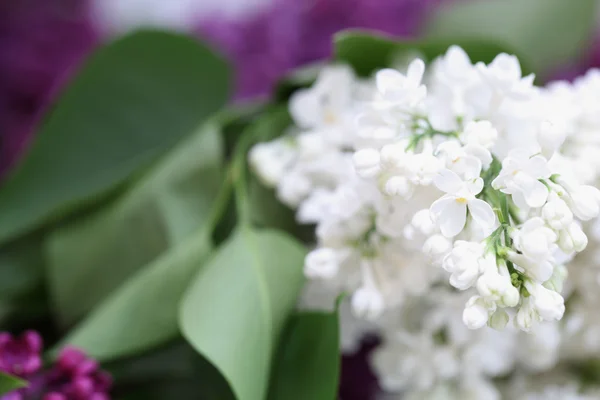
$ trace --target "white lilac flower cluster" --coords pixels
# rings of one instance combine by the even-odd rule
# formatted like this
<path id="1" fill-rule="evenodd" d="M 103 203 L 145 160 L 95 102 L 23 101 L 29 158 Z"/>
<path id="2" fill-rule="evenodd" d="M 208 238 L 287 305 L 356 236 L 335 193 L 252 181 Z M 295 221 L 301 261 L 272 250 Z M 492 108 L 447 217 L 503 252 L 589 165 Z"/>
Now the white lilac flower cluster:
<path id="1" fill-rule="evenodd" d="M 383 389 L 415 398 L 436 398 L 435 393 L 453 393 L 456 398 L 490 399 L 501 398 L 491 379 L 523 371 L 519 376 L 552 370 L 564 355 L 578 353 L 567 349 L 565 337 L 584 357 L 600 353 L 600 270 L 596 248 L 581 254 L 591 240 L 600 240 L 600 229 L 595 221 L 600 211 L 600 191 L 593 186 L 600 179 L 600 71 L 592 71 L 573 83 L 561 82 L 544 87 L 533 86 L 533 75 L 523 77 L 516 57 L 500 53 L 490 64 L 472 64 L 464 50 L 452 46 L 445 55 L 434 61 L 428 70 L 419 58 L 411 62 L 404 73 L 394 69 L 381 69 L 372 79 L 358 80 L 347 66 L 326 67 L 311 88 L 296 92 L 288 105 L 296 126 L 277 140 L 256 145 L 250 153 L 250 163 L 266 184 L 275 187 L 279 200 L 296 209 L 298 222 L 316 225 L 316 247 L 306 257 L 305 274 L 330 294 L 349 293 L 353 314 L 375 328 L 384 341 L 372 358 Z M 565 297 L 570 299 L 566 322 L 559 322 L 565 312 Z"/>

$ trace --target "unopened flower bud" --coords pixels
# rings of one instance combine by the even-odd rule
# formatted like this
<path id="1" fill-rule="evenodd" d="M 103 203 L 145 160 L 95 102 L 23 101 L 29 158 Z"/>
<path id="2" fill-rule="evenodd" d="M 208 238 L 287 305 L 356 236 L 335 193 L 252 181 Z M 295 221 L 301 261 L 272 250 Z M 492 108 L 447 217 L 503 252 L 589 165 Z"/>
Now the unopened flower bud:
<path id="1" fill-rule="evenodd" d="M 509 320 L 509 316 L 506 311 L 502 310 L 503 309 L 499 309 L 493 313 L 489 319 L 488 324 L 491 328 L 498 330 L 503 330 L 506 326 L 507 325 Z"/>
<path id="2" fill-rule="evenodd" d="M 330 248 L 319 248 L 312 251 L 306 256 L 304 270 L 305 275 L 309 278 L 314 278 L 329 279 L 334 277 L 337 273 L 339 269 L 339 261 L 337 252 Z"/>
<path id="3" fill-rule="evenodd" d="M 463 313 L 463 321 L 469 329 L 478 329 L 486 325 L 489 317 L 489 313 L 482 298 L 478 296 L 472 296 L 468 301 L 465 306 Z"/>

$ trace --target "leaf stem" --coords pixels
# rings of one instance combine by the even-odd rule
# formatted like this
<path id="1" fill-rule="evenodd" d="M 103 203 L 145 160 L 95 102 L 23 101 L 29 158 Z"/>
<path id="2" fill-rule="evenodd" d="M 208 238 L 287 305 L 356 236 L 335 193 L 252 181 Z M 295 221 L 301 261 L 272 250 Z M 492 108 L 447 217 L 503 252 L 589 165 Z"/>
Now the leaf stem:
<path id="1" fill-rule="evenodd" d="M 232 162 L 232 180 L 236 203 L 236 209 L 239 222 L 243 225 L 251 225 L 251 215 L 246 175 L 247 157 L 247 153 L 253 142 L 254 131 L 250 129 L 246 129 L 235 148 L 234 155 Z"/>

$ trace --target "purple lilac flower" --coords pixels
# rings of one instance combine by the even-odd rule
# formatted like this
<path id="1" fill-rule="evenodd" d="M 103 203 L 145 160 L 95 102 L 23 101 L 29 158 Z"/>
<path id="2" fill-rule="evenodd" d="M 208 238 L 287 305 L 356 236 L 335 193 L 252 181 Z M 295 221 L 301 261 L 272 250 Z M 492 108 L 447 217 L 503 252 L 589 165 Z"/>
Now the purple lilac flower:
<path id="1" fill-rule="evenodd" d="M 7 333 L 0 333 L 0 371 L 20 377 L 28 382 L 28 387 L 17 390 L 0 397 L 0 400 L 31 400 L 35 399 L 50 400 L 110 400 L 109 392 L 112 386 L 112 380 L 110 375 L 101 369 L 96 361 L 86 356 L 84 352 L 72 347 L 67 347 L 62 350 L 53 366 L 45 371 L 41 371 L 42 366 L 41 355 L 43 347 L 41 335 L 34 331 L 27 331 L 17 338 Z"/>
<path id="2" fill-rule="evenodd" d="M 0 333 L 0 371 L 23 378 L 27 378 L 36 373 L 40 370 L 42 363 L 40 354 L 43 347 L 42 337 L 36 331 L 26 331 L 20 336 L 15 338 L 10 333 Z"/>
<path id="3" fill-rule="evenodd" d="M 36 125 L 47 110 L 73 69 L 98 42 L 98 38 L 87 12 L 86 2 L 79 0 L 19 0 L 1 2 L 0 9 L 0 176 L 13 163 L 26 146 Z"/>
<path id="4" fill-rule="evenodd" d="M 109 391 L 112 385 L 112 380 L 109 374 L 99 369 L 98 363 L 94 360 L 88 357 L 81 350 L 71 347 L 63 349 L 53 369 L 48 373 L 46 382 L 47 392 L 42 400 L 110 400 Z"/>

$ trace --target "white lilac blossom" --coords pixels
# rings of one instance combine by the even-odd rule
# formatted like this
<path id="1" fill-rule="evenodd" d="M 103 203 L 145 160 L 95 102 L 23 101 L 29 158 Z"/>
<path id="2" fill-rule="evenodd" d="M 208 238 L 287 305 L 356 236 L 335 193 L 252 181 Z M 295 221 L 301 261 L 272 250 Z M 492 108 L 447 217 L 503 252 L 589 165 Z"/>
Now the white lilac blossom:
<path id="1" fill-rule="evenodd" d="M 275 188 L 280 200 L 297 210 L 298 222 L 316 224 L 316 242 L 305 263 L 305 276 L 330 291 L 329 299 L 346 292 L 355 317 L 366 321 L 384 340 L 372 360 L 382 387 L 410 398 L 502 398 L 503 389 L 493 380 L 514 370 L 525 381 L 530 374 L 552 370 L 563 358 L 563 348 L 577 348 L 572 354 L 600 356 L 600 318 L 593 313 L 600 307 L 600 251 L 589 247 L 600 245 L 600 191 L 595 187 L 600 177 L 600 71 L 591 72 L 573 83 L 562 82 L 543 87 L 533 87 L 533 75 L 523 76 L 516 57 L 500 53 L 491 64 L 472 63 L 464 51 L 454 45 L 428 69 L 423 61 L 416 58 L 405 71 L 382 69 L 370 79 L 359 79 L 345 66 L 325 67 L 313 87 L 299 91 L 289 101 L 295 125 L 279 139 L 257 145 L 250 153 L 250 163 L 266 184 Z"/>

